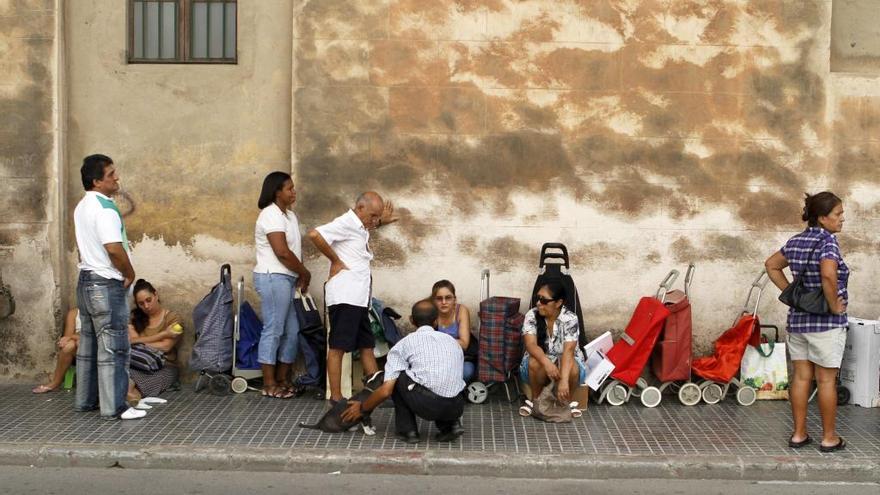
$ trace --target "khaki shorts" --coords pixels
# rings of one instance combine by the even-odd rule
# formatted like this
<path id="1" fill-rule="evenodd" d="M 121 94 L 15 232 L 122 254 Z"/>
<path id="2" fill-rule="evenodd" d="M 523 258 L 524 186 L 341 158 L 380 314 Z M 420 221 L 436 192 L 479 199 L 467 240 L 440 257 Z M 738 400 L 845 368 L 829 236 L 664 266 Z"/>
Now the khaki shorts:
<path id="1" fill-rule="evenodd" d="M 788 333 L 788 351 L 792 361 L 803 360 L 809 361 L 821 367 L 836 369 L 840 367 L 845 347 L 847 335 L 847 328 L 835 328 L 827 331 L 808 333 Z"/>

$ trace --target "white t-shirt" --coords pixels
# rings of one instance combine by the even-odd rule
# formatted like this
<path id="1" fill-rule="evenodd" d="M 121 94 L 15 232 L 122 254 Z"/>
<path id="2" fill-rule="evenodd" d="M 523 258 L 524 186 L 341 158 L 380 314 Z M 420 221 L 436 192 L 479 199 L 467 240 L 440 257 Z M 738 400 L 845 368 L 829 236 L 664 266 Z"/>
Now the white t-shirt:
<path id="1" fill-rule="evenodd" d="M 96 191 L 87 191 L 85 195 L 75 208 L 74 215 L 75 232 L 80 261 L 78 266 L 81 271 L 90 271 L 104 278 L 119 280 L 124 280 L 122 273 L 113 265 L 104 244 L 122 243 L 125 250 L 129 251 L 127 236 L 120 212 L 112 199 Z"/>
<path id="2" fill-rule="evenodd" d="M 352 210 L 338 217 L 331 222 L 316 228 L 318 232 L 336 253 L 339 258 L 349 269 L 340 272 L 326 283 L 326 302 L 328 306 L 336 304 L 346 304 L 363 307 L 368 307 L 369 302 L 371 277 L 370 264 L 373 257 L 369 247 L 369 231 L 364 227 L 362 222 Z"/>
<path id="3" fill-rule="evenodd" d="M 262 209 L 257 219 L 255 229 L 256 263 L 253 273 L 279 273 L 296 277 L 296 273 L 286 268 L 275 254 L 268 240 L 268 233 L 281 232 L 285 234 L 286 242 L 290 250 L 298 259 L 302 260 L 301 235 L 298 220 L 294 212 L 289 210 L 284 213 L 274 202 L 268 206 Z"/>

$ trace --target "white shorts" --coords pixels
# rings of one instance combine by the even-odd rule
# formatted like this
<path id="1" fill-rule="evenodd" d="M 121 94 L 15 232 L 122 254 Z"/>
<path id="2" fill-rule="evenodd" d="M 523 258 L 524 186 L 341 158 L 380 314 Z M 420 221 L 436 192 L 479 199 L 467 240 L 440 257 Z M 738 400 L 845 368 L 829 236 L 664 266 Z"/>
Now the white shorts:
<path id="1" fill-rule="evenodd" d="M 847 335 L 847 329 L 841 327 L 822 332 L 804 333 L 788 333 L 788 351 L 792 361 L 805 360 L 822 367 L 835 369 L 839 368 L 842 361 Z"/>

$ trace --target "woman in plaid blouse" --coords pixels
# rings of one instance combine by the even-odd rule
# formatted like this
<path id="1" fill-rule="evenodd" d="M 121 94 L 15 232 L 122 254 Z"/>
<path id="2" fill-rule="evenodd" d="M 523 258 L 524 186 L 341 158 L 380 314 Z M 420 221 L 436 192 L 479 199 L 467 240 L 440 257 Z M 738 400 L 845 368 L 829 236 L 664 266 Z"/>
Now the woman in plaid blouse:
<path id="1" fill-rule="evenodd" d="M 794 376 L 790 386 L 790 400 L 795 429 L 789 440 L 789 446 L 796 449 L 805 446 L 812 441 L 806 430 L 807 403 L 812 381 L 816 381 L 819 392 L 819 405 L 823 426 L 823 434 L 819 449 L 825 453 L 843 449 L 847 443 L 835 431 L 837 399 L 836 381 L 846 341 L 847 322 L 846 309 L 848 301 L 847 284 L 850 271 L 842 257 L 835 234 L 841 231 L 844 221 L 842 199 L 828 191 L 806 196 L 802 219 L 808 223 L 807 229 L 788 240 L 784 246 L 767 260 L 765 264 L 770 279 L 782 291 L 790 284 L 782 269 L 789 267 L 794 277 L 802 277 L 805 289 L 812 290 L 821 288 L 829 307 L 828 314 L 813 314 L 790 308 L 787 322 L 788 348 L 794 367 Z"/>

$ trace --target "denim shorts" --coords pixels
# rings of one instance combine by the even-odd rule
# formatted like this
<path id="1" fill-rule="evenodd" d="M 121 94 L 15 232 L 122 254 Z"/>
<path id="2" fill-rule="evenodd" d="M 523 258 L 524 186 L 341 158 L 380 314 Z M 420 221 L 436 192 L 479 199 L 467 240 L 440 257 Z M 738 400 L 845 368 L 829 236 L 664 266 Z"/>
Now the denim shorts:
<path id="1" fill-rule="evenodd" d="M 525 354 L 520 365 L 519 374 L 520 374 L 520 378 L 523 382 L 528 383 L 529 381 L 529 362 L 530 356 L 527 354 Z M 575 362 L 578 367 L 579 373 L 579 378 L 578 383 L 583 384 L 586 380 L 586 371 L 585 364 L 579 360 L 575 358 Z"/>

